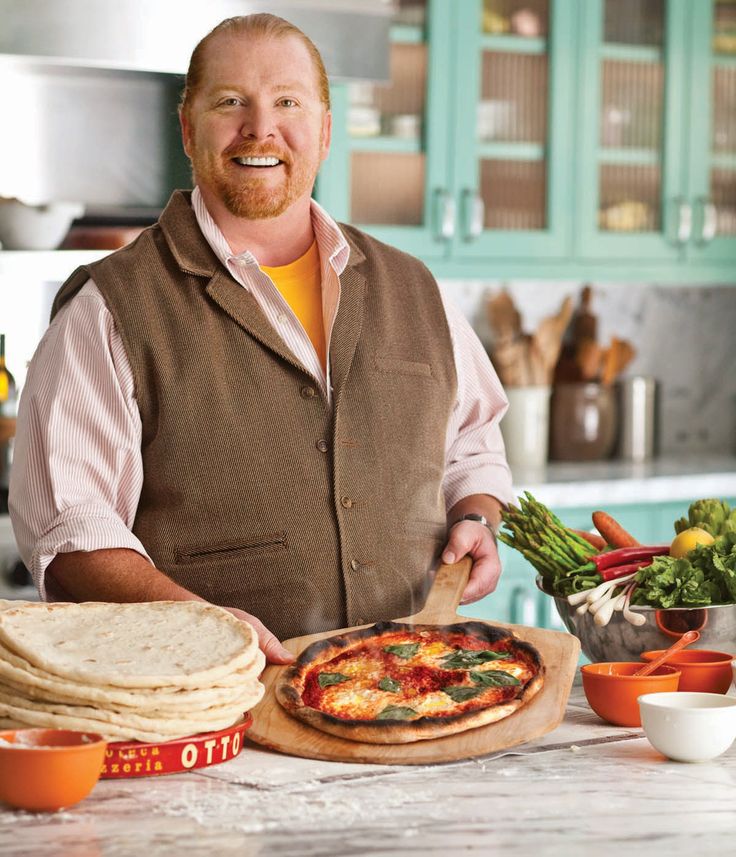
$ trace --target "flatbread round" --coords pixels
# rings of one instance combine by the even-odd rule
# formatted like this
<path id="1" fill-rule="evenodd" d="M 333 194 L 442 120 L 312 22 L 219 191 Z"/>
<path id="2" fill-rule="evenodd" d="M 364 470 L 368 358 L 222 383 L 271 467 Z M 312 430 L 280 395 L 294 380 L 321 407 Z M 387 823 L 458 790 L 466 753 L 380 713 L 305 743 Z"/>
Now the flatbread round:
<path id="1" fill-rule="evenodd" d="M 50 604 L 42 603 L 0 611 L 0 642 L 32 665 L 59 677 L 88 684 L 128 688 L 197 688 L 229 674 L 252 660 L 258 641 L 254 630 L 224 609 L 207 603 L 185 601 L 175 602 Z"/>

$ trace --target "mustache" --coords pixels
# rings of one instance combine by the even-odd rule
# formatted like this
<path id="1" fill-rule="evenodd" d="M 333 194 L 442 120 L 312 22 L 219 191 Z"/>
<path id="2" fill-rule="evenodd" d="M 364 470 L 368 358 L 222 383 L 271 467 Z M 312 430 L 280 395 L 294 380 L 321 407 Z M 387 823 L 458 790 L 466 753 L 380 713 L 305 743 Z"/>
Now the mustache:
<path id="1" fill-rule="evenodd" d="M 266 149 L 260 147 L 240 144 L 226 148 L 224 153 L 229 159 L 234 158 L 259 157 L 274 157 L 287 164 L 291 163 L 287 154 L 272 148 Z"/>

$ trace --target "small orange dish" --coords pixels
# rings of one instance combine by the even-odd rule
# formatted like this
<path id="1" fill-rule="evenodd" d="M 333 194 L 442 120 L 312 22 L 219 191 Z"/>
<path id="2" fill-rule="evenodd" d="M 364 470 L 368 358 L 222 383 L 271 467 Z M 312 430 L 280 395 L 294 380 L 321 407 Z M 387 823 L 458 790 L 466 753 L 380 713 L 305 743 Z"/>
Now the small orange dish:
<path id="1" fill-rule="evenodd" d="M 14 807 L 32 811 L 53 811 L 76 804 L 89 794 L 100 777 L 107 742 L 101 735 L 68 730 L 40 729 L 0 730 L 0 800 Z"/>
<path id="2" fill-rule="evenodd" d="M 618 726 L 637 727 L 641 726 L 641 719 L 637 700 L 640 695 L 649 693 L 677 691 L 680 678 L 679 668 L 664 665 L 656 669 L 653 674 L 641 678 L 632 674 L 642 667 L 642 663 L 626 662 L 603 662 L 585 665 L 581 667 L 583 687 L 588 702 L 595 713 L 608 722 Z"/>
<path id="3" fill-rule="evenodd" d="M 732 679 L 731 662 L 735 655 L 718 651 L 699 649 L 684 649 L 675 653 L 667 660 L 667 664 L 676 667 L 682 673 L 678 690 L 687 692 L 726 693 L 730 686 Z M 641 658 L 645 661 L 652 661 L 665 650 L 652 650 L 641 653 Z"/>

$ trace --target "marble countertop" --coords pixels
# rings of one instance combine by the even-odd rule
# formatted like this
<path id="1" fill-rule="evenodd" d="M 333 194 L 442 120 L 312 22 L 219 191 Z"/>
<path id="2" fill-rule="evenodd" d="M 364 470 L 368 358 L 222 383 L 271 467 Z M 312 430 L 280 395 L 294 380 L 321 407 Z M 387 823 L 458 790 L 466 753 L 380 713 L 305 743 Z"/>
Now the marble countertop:
<path id="1" fill-rule="evenodd" d="M 676 501 L 688 501 L 703 497 L 736 497 L 736 457 L 728 455 L 692 454 L 687 457 L 659 457 L 646 462 L 602 461 L 597 462 L 551 463 L 540 469 L 513 468 L 514 488 L 518 494 L 528 489 L 544 504 L 558 508 L 596 505 L 604 508 L 616 504 L 631 504 Z"/>
<path id="2" fill-rule="evenodd" d="M 242 857 L 326 857 L 330 855 L 443 855 L 465 853 L 516 855 L 587 855 L 640 853 L 678 855 L 731 853 L 736 829 L 736 745 L 712 763 L 684 764 L 669 761 L 656 752 L 639 730 L 607 726 L 592 713 L 576 683 L 562 725 L 547 736 L 503 754 L 440 765 L 409 767 L 363 765 L 313 761 L 274 754 L 247 743 L 239 757 L 216 767 L 158 778 L 100 781 L 91 795 L 78 806 L 49 815 L 0 809 L 0 854 L 22 857 L 117 857 L 121 855 L 238 855 Z"/>

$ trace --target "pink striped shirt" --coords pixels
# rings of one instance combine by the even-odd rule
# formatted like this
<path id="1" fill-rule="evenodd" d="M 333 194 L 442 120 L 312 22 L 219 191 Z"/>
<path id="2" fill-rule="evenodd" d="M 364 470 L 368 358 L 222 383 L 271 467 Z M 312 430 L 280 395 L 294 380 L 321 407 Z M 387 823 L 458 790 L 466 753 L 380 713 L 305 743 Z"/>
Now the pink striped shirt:
<path id="1" fill-rule="evenodd" d="M 115 548 L 131 548 L 151 560 L 132 530 L 144 476 L 140 449 L 142 428 L 134 391 L 132 370 L 115 324 L 102 296 L 91 279 L 60 312 L 45 333 L 32 360 L 20 404 L 10 488 L 10 513 L 20 554 L 30 571 L 42 598 L 53 600 L 55 594 L 45 586 L 45 570 L 57 553 Z M 458 381 L 457 397 L 446 434 L 446 467 L 443 488 L 447 509 L 469 494 L 490 494 L 505 502 L 515 499 L 498 422 L 508 406 L 500 383 L 481 343 L 460 310 L 444 300 L 452 341 Z M 248 250 L 235 256 L 206 208 L 197 187 L 192 194 L 193 209 L 204 236 L 230 274 L 254 296 L 266 317 L 331 401 L 329 362 L 325 373 L 310 340 L 291 308 Z M 340 297 L 339 277 L 347 263 L 350 248 L 335 221 L 316 202 L 312 202 L 312 224 L 319 248 L 322 270 L 324 327 L 328 349 Z"/>

